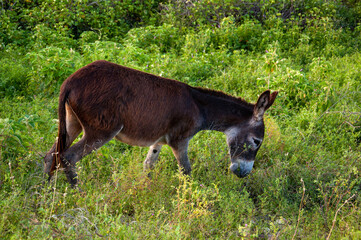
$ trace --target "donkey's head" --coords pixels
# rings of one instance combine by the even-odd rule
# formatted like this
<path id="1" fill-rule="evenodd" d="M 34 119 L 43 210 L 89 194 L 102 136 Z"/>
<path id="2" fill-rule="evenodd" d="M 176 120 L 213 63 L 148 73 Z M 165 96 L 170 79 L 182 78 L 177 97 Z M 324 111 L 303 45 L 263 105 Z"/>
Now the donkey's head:
<path id="1" fill-rule="evenodd" d="M 254 107 L 253 114 L 249 119 L 238 124 L 228 128 L 225 132 L 227 136 L 227 141 L 229 148 L 231 159 L 231 164 L 230 169 L 233 173 L 239 177 L 244 177 L 248 175 L 252 170 L 256 155 L 262 143 L 264 136 L 264 125 L 263 116 L 265 112 L 273 103 L 278 93 L 279 92 L 273 92 L 271 95 L 269 89 L 263 93 L 259 97 L 257 102 Z"/>

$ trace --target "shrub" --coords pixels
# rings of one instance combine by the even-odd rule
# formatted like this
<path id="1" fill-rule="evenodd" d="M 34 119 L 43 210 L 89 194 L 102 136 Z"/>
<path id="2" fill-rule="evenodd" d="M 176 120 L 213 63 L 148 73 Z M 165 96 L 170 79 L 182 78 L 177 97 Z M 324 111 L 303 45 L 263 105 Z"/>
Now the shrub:
<path id="1" fill-rule="evenodd" d="M 153 45 L 159 48 L 159 51 L 163 53 L 168 51 L 171 49 L 175 51 L 179 50 L 179 46 L 181 41 L 182 36 L 178 28 L 168 24 L 164 24 L 160 26 L 149 26 L 137 28 L 134 28 L 128 32 L 125 38 L 125 43 L 131 43 L 140 48 L 149 48 Z"/>
<path id="2" fill-rule="evenodd" d="M 98 60 L 106 60 L 116 62 L 124 53 L 124 49 L 122 45 L 118 43 L 110 41 L 95 41 L 90 43 L 82 45 L 81 48 L 82 59 L 83 65 L 85 65 L 91 62 Z"/>
<path id="3" fill-rule="evenodd" d="M 31 95 L 35 95 L 39 94 L 43 96 L 47 96 L 58 95 L 58 91 L 62 82 L 76 70 L 82 66 L 79 63 L 79 53 L 71 49 L 64 49 L 57 47 L 51 47 L 42 48 L 35 52 L 31 52 L 27 54 L 26 58 L 31 64 L 31 68 L 28 73 L 29 83 L 27 93 Z"/>
<path id="4" fill-rule="evenodd" d="M 21 54 L 15 54 L 11 53 L 9 54 L 4 54 L 0 61 L 0 95 L 4 96 L 12 97 L 20 95 L 26 95 L 27 91 L 28 83 L 28 79 L 27 75 L 28 73 L 29 67 L 20 55 Z"/>

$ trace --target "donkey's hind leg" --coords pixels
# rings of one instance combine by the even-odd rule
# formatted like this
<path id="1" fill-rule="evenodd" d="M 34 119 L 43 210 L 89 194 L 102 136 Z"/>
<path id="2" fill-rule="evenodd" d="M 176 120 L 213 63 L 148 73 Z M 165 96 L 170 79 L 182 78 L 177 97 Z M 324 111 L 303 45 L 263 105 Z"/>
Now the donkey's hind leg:
<path id="1" fill-rule="evenodd" d="M 77 183 L 76 163 L 83 157 L 96 150 L 112 139 L 117 133 L 103 133 L 105 132 L 88 134 L 86 130 L 82 138 L 82 139 L 72 146 L 67 150 L 66 150 L 62 156 L 62 160 L 65 167 L 65 172 L 67 179 L 73 188 Z"/>
<path id="2" fill-rule="evenodd" d="M 159 154 L 161 150 L 162 146 L 162 145 L 157 143 L 153 145 L 152 145 L 149 150 L 146 158 L 143 165 L 144 167 L 144 171 L 148 171 L 153 169 L 158 159 Z"/>
<path id="3" fill-rule="evenodd" d="M 72 143 L 78 136 L 82 130 L 82 127 L 78 120 L 76 116 L 68 105 L 66 103 L 66 128 L 67 132 L 66 143 L 65 149 L 69 148 Z M 45 156 L 44 159 L 44 172 L 48 174 L 49 176 L 49 181 L 53 174 L 52 172 L 56 169 L 55 163 L 53 163 L 53 154 L 56 154 L 56 148 L 57 142 L 56 140 L 52 147 Z"/>

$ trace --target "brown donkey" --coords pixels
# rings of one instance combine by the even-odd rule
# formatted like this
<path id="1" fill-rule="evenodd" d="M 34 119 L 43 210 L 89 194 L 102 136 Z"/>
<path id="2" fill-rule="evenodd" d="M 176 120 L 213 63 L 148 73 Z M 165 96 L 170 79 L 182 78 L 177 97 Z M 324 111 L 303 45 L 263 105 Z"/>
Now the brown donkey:
<path id="1" fill-rule="evenodd" d="M 68 180 L 73 187 L 77 182 L 77 175 L 75 169 L 76 162 L 86 155 L 102 146 L 114 137 L 122 142 L 132 145 L 151 146 L 143 165 L 145 170 L 152 169 L 157 159 L 163 144 L 167 144 L 171 147 L 181 169 L 184 174 L 190 174 L 191 166 L 187 156 L 188 142 L 196 133 L 202 130 L 214 130 L 224 132 L 227 136 L 227 142 L 230 149 L 231 163 L 230 170 L 239 177 L 244 177 L 249 174 L 252 169 L 256 154 L 264 137 L 264 126 L 263 117 L 264 113 L 274 102 L 277 92 L 270 94 L 269 90 L 261 94 L 256 104 L 250 104 L 239 98 L 230 96 L 222 92 L 189 86 L 187 84 L 146 73 L 105 61 L 96 61 L 80 69 L 73 74 L 62 84 L 59 99 L 59 121 L 58 138 L 44 159 L 45 164 L 44 169 L 49 175 L 49 180 L 59 163 L 64 168 Z M 76 144 L 70 145 L 83 130 L 83 137 Z"/>

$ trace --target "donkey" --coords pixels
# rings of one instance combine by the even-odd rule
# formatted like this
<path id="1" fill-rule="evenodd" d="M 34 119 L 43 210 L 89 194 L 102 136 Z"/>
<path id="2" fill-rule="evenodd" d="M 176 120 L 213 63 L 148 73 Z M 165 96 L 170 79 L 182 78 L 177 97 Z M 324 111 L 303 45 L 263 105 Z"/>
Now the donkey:
<path id="1" fill-rule="evenodd" d="M 154 167 L 163 144 L 170 146 L 182 172 L 189 175 L 191 171 L 191 167 L 187 154 L 188 144 L 191 138 L 198 132 L 202 130 L 214 130 L 226 133 L 231 161 L 230 170 L 239 177 L 245 177 L 251 172 L 257 152 L 261 146 L 264 135 L 264 124 L 263 117 L 265 112 L 274 102 L 278 92 L 270 93 L 269 89 L 260 95 L 256 104 L 248 103 L 242 99 L 231 96 L 221 92 L 197 87 L 193 87 L 181 82 L 157 76 L 101 60 L 94 62 L 78 70 L 65 80 L 60 89 L 58 112 L 59 122 L 57 139 L 44 158 L 44 170 L 49 176 L 49 181 L 58 165 L 63 168 L 71 186 L 77 185 L 76 163 L 83 157 L 102 146 L 109 141 L 114 138 L 130 145 L 145 146 L 151 146 L 143 165 L 145 170 L 150 170 Z M 82 130 L 84 134 L 76 144 L 72 144 Z"/>

